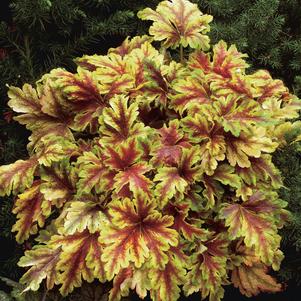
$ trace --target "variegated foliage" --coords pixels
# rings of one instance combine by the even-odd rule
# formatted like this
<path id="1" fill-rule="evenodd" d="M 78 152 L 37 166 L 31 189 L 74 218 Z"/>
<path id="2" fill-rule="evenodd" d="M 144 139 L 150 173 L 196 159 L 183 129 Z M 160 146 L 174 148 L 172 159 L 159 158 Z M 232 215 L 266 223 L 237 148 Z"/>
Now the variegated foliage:
<path id="1" fill-rule="evenodd" d="M 281 175 L 272 162 L 272 153 L 284 143 L 285 132 L 296 126 L 287 120 L 297 117 L 301 102 L 278 80 L 272 79 L 268 72 L 263 70 L 247 75 L 245 56 L 233 46 L 221 41 L 209 51 L 208 24 L 212 17 L 201 13 L 196 5 L 184 0 L 161 1 L 156 11 L 147 8 L 139 13 L 140 18 L 154 21 L 149 35 L 125 40 L 120 47 L 109 50 L 107 55 L 84 56 L 77 59 L 78 69 L 76 74 L 57 68 L 37 81 L 36 87 L 26 84 L 22 88 L 10 87 L 8 105 L 17 113 L 16 120 L 32 132 L 28 145 L 29 159 L 0 167 L 0 195 L 18 194 L 13 211 L 18 217 L 13 229 L 20 244 L 34 234 L 37 244 L 20 259 L 19 266 L 28 268 L 20 281 L 30 290 L 38 290 L 43 280 L 48 290 L 58 285 L 63 296 L 86 281 L 97 279 L 101 282 L 114 280 L 109 300 L 118 300 L 132 289 L 143 299 L 148 293 L 153 300 L 173 301 L 178 299 L 182 287 L 186 296 L 199 291 L 202 298 L 221 300 L 224 292 L 223 286 L 232 282 L 245 295 L 252 296 L 262 292 L 277 292 L 283 287 L 267 274 L 269 268 L 278 269 L 283 256 L 279 248 L 281 238 L 277 233 L 289 216 L 284 202 L 279 199 L 276 190 L 282 186 Z M 180 63 L 172 60 L 165 49 L 175 47 L 191 47 L 190 55 Z M 153 40 L 162 41 L 163 47 L 158 50 L 151 44 Z"/>

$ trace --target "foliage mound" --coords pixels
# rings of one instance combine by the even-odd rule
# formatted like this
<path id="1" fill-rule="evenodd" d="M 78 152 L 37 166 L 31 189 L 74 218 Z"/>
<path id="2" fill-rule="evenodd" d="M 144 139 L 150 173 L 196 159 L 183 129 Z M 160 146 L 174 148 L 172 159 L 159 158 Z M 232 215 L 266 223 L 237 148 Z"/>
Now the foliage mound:
<path id="1" fill-rule="evenodd" d="M 298 111 L 301 107 L 300 100 L 289 92 L 281 80 L 273 80 L 267 71 L 261 70 L 251 74 L 246 73 L 245 55 L 222 41 L 213 46 L 211 51 L 207 34 L 212 17 L 201 13 L 196 5 L 186 0 L 162 1 L 155 11 L 147 8 L 137 14 L 142 20 L 151 20 L 150 35 L 125 39 L 121 46 L 110 50 L 107 55 L 84 56 L 75 60 L 78 65 L 77 73 L 73 74 L 61 68 L 52 70 L 38 81 L 35 88 L 26 83 L 23 88 L 9 87 L 9 106 L 20 115 L 14 118 L 32 132 L 28 146 L 29 159 L 0 167 L 0 195 L 17 194 L 13 211 L 17 216 L 17 221 L 12 230 L 16 235 L 16 239 L 20 244 L 34 236 L 36 243 L 19 261 L 19 265 L 28 269 L 20 281 L 27 286 L 25 290 L 38 290 L 43 280 L 48 290 L 59 284 L 63 297 L 82 285 L 83 280 L 90 282 L 97 278 L 102 283 L 113 280 L 109 300 L 118 300 L 132 289 L 143 299 L 149 291 L 152 300 L 178 300 L 182 288 L 186 296 L 199 291 L 203 299 L 210 295 L 210 300 L 220 300 L 223 296 L 223 286 L 232 283 L 247 297 L 263 292 L 278 292 L 283 286 L 268 274 L 268 269 L 278 270 L 283 256 L 279 248 L 281 238 L 277 232 L 290 216 L 285 209 L 286 203 L 279 198 L 277 191 L 282 185 L 280 173 L 271 161 L 271 154 L 284 143 L 286 131 L 295 126 L 286 120 L 298 117 Z M 169 50 L 179 48 L 179 61 L 173 60 Z M 190 56 L 185 58 L 183 48 L 189 46 Z M 158 41 L 162 44 L 158 51 L 154 46 Z"/>

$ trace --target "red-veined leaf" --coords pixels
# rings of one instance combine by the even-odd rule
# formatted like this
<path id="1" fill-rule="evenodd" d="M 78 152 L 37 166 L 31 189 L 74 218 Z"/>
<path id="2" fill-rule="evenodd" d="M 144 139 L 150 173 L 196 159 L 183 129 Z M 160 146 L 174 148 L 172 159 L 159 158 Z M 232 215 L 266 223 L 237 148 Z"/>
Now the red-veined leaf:
<path id="1" fill-rule="evenodd" d="M 101 261 L 101 257 L 103 250 L 103 245 L 99 241 L 99 232 L 91 233 L 86 229 L 85 231 L 66 236 L 54 235 L 48 244 L 54 248 L 59 248 L 61 245 L 62 251 L 61 256 L 56 268 L 62 272 L 58 278 L 58 282 L 62 284 L 60 291 L 63 296 L 64 296 L 73 291 L 73 288 L 80 287 L 82 283 L 82 279 L 91 282 L 96 278 L 103 282 L 106 280 L 103 262 Z"/>
<path id="2" fill-rule="evenodd" d="M 183 198 L 186 188 L 201 178 L 202 172 L 201 168 L 196 164 L 200 159 L 199 152 L 199 148 L 195 146 L 195 147 L 188 149 L 182 149 L 182 152 L 180 160 L 176 167 L 163 167 L 158 169 L 158 172 L 155 176 L 154 181 L 161 182 L 156 185 L 155 193 L 158 197 L 160 201 L 160 206 L 163 207 L 167 202 L 170 199 L 177 195 L 179 198 Z"/>
<path id="3" fill-rule="evenodd" d="M 231 45 L 227 50 L 227 44 L 223 41 L 218 42 L 213 48 L 213 67 L 212 71 L 217 74 L 225 78 L 231 78 L 233 74 L 239 72 L 243 72 L 249 65 L 245 62 L 244 58 L 247 57 L 247 54 L 243 54 L 237 51 L 236 45 Z"/>
<path id="4" fill-rule="evenodd" d="M 82 197 L 79 201 L 75 201 L 71 202 L 70 206 L 66 210 L 66 215 L 63 226 L 59 230 L 59 234 L 70 235 L 74 234 L 77 232 L 82 232 L 87 229 L 90 233 L 94 233 L 106 226 L 109 220 L 100 200 L 89 200 L 92 198 L 86 197 L 87 198 Z"/>
<path id="5" fill-rule="evenodd" d="M 152 146 L 152 151 L 151 153 L 153 157 L 151 161 L 154 166 L 163 165 L 161 164 L 168 165 L 173 165 L 179 162 L 181 155 L 181 149 L 186 147 L 187 148 L 191 147 L 191 145 L 188 141 L 187 137 L 185 137 L 183 131 L 179 127 L 179 120 L 173 120 L 169 122 L 169 126 L 164 125 L 162 128 L 157 130 L 159 135 L 159 139 Z"/>
<path id="6" fill-rule="evenodd" d="M 183 114 L 184 111 L 192 105 L 199 104 L 211 104 L 212 100 L 210 99 L 211 93 L 207 84 L 195 76 L 190 76 L 185 79 L 180 79 L 176 81 L 172 86 L 176 94 L 170 96 L 172 100 L 170 107 Z"/>
<path id="7" fill-rule="evenodd" d="M 146 296 L 148 291 L 151 287 L 149 276 L 149 268 L 144 263 L 141 268 L 137 269 L 137 268 L 130 267 L 122 269 L 114 278 L 113 284 L 113 288 L 110 290 L 109 301 L 119 301 L 123 297 L 128 296 L 129 292 L 129 289 L 135 290 L 138 296 L 143 300 Z"/>
<path id="8" fill-rule="evenodd" d="M 15 202 L 12 212 L 17 215 L 17 221 L 12 228 L 12 232 L 17 232 L 16 239 L 18 243 L 22 243 L 29 238 L 29 236 L 38 233 L 38 227 L 43 227 L 45 223 L 46 218 L 51 214 L 51 202 L 44 199 L 43 195 L 40 191 L 40 180 L 33 183 L 31 188 L 27 189 L 24 193 L 20 194 Z"/>
<path id="9" fill-rule="evenodd" d="M 146 42 L 152 42 L 153 39 L 149 36 L 145 35 L 141 36 L 137 36 L 130 39 L 127 37 L 119 47 L 115 48 L 110 48 L 108 52 L 108 53 L 112 53 L 120 55 L 122 57 L 123 57 L 128 54 L 133 50 L 137 48 L 141 48 L 142 45 Z"/>
<path id="10" fill-rule="evenodd" d="M 189 205 L 187 204 L 173 204 L 169 203 L 164 209 L 164 212 L 174 217 L 174 222 L 172 226 L 175 230 L 183 235 L 186 240 L 193 241 L 196 237 L 199 238 L 203 238 L 207 232 L 203 229 L 202 229 L 196 225 L 189 223 Z"/>
<path id="11" fill-rule="evenodd" d="M 50 201 L 58 207 L 61 207 L 64 203 L 70 201 L 76 191 L 75 187 L 77 179 L 77 177 L 74 170 L 67 161 L 63 161 L 55 164 L 51 167 L 44 167 L 40 168 L 40 176 L 42 181 L 41 183 L 40 190 L 43 195 L 45 199 Z"/>
<path id="12" fill-rule="evenodd" d="M 145 127 L 143 123 L 137 121 L 138 115 L 139 117 L 138 105 L 134 103 L 128 105 L 128 98 L 122 96 L 114 97 L 110 102 L 110 108 L 105 108 L 102 113 L 101 117 L 99 118 L 100 126 L 99 130 L 102 135 L 101 140 L 104 144 L 117 144 L 125 142 L 129 139 L 138 137 L 143 139 L 147 137 L 150 128 Z"/>
<path id="13" fill-rule="evenodd" d="M 227 272 L 226 267 L 226 263 L 229 255 L 227 253 L 227 241 L 219 237 L 215 237 L 200 245 L 198 250 L 192 255 L 192 267 L 187 276 L 187 280 L 183 288 L 186 296 L 196 292 L 200 291 L 203 299 L 205 299 L 208 295 L 210 300 L 221 300 L 224 294 L 224 289 L 222 288 L 222 284 L 226 284 Z"/>
<path id="14" fill-rule="evenodd" d="M 168 262 L 163 269 L 156 268 L 150 269 L 151 282 L 152 286 L 150 292 L 151 297 L 153 301 L 171 301 L 176 300 L 180 297 L 180 293 L 181 289 L 178 287 L 185 283 L 186 279 L 186 268 L 188 258 L 182 251 L 179 247 L 171 247 L 168 253 Z"/>
<path id="15" fill-rule="evenodd" d="M 144 20 L 151 20 L 155 22 L 153 24 L 150 28 L 149 33 L 154 36 L 154 40 L 164 41 L 163 44 L 166 48 L 170 47 L 174 48 L 180 45 L 187 47 L 188 45 L 192 48 L 196 48 L 209 49 L 209 37 L 205 33 L 209 32 L 209 27 L 208 23 L 212 21 L 212 16 L 208 15 L 202 15 L 197 6 L 197 5 L 185 0 L 172 0 L 170 1 L 164 1 L 160 2 L 155 11 L 149 8 L 143 10 L 138 12 L 138 17 Z"/>
<path id="16" fill-rule="evenodd" d="M 130 200 L 126 198 L 122 201 L 116 201 L 110 204 L 109 214 L 112 216 L 112 225 L 103 229 L 102 234 L 102 239 L 107 245 L 104 250 L 102 260 L 106 262 L 105 268 L 109 279 L 113 278 L 114 274 L 118 274 L 121 269 L 129 266 L 133 262 L 136 268 L 140 268 L 147 258 L 151 259 L 151 264 L 163 269 L 169 258 L 165 253 L 171 246 L 176 246 L 178 242 L 177 239 L 178 235 L 176 231 L 170 228 L 173 222 L 173 217 L 166 215 L 161 215 L 155 208 L 154 202 L 146 201 L 141 195 L 137 199 Z"/>
<path id="17" fill-rule="evenodd" d="M 113 189 L 113 185 L 114 183 L 113 179 L 116 173 L 116 172 L 110 170 L 104 165 L 103 161 L 106 157 L 104 155 L 98 152 L 98 154 L 94 154 L 94 153 L 90 151 L 88 152 L 84 152 L 83 155 L 78 158 L 77 163 L 79 170 L 80 170 L 78 174 L 80 179 L 77 184 L 78 192 L 79 195 L 84 194 L 88 194 L 94 188 L 97 193 L 99 193 L 103 191 L 107 191 Z"/>
<path id="18" fill-rule="evenodd" d="M 268 122 L 269 120 L 266 112 L 263 112 L 259 104 L 257 102 L 247 99 L 249 100 L 240 99 L 233 95 L 229 95 L 228 97 L 219 97 L 217 102 L 214 102 L 213 106 L 216 110 L 219 117 L 220 117 L 220 121 L 225 131 L 228 132 L 230 131 L 234 136 L 238 137 L 242 130 L 248 131 L 248 125 L 262 125 Z"/>
<path id="19" fill-rule="evenodd" d="M 114 178 L 115 183 L 114 184 L 115 191 L 119 196 L 123 196 L 131 197 L 130 191 L 135 197 L 139 193 L 144 193 L 146 196 L 151 197 L 151 191 L 152 181 L 144 175 L 153 168 L 147 164 L 148 163 L 139 160 L 141 155 L 141 151 L 138 147 L 137 141 L 131 139 L 128 143 L 120 145 L 116 150 L 108 146 L 106 150 L 106 155 L 108 159 L 104 162 L 107 164 L 116 172 L 116 176 Z"/>
<path id="20" fill-rule="evenodd" d="M 11 193 L 16 194 L 23 191 L 31 186 L 33 182 L 34 176 L 35 171 L 38 165 L 38 159 L 34 156 L 27 160 L 19 160 L 14 163 L 7 165 L 2 165 L 0 168 L 0 196 L 10 195 Z"/>
<path id="21" fill-rule="evenodd" d="M 188 133 L 189 139 L 193 142 L 200 143 L 201 165 L 202 169 L 209 175 L 212 175 L 218 164 L 218 161 L 223 161 L 225 158 L 226 148 L 227 144 L 225 138 L 225 133 L 222 127 L 217 124 L 208 116 L 198 113 L 193 116 L 188 116 L 184 118 L 182 122 L 183 126 L 183 130 Z"/>
<path id="22" fill-rule="evenodd" d="M 226 147 L 227 145 L 226 155 L 229 162 L 232 166 L 238 165 L 241 167 L 250 167 L 251 163 L 249 157 L 259 158 L 263 152 L 269 153 L 274 152 L 279 143 L 272 141 L 266 134 L 266 129 L 262 127 L 252 127 L 249 132 L 241 132 L 240 137 L 233 137 L 227 136 L 226 139 L 227 142 Z"/>
<path id="23" fill-rule="evenodd" d="M 118 54 L 114 53 L 110 53 L 107 55 L 91 55 L 93 56 L 84 55 L 83 57 L 76 59 L 76 62 L 79 66 L 88 67 L 88 70 L 96 70 L 95 74 L 100 82 L 111 83 L 117 78 L 121 76 L 126 73 L 127 65 L 127 61 Z"/>
<path id="24" fill-rule="evenodd" d="M 26 285 L 25 291 L 30 290 L 36 291 L 40 288 L 40 284 L 46 277 L 46 286 L 48 290 L 52 289 L 56 283 L 58 284 L 59 273 L 57 269 L 57 264 L 59 260 L 61 252 L 61 248 L 59 247 L 55 249 L 49 248 L 45 246 L 40 246 L 25 252 L 25 256 L 21 257 L 20 261 L 17 263 L 21 267 L 30 267 L 28 271 L 24 274 L 20 280 L 21 283 Z"/>
<path id="25" fill-rule="evenodd" d="M 224 204 L 219 216 L 225 220 L 225 225 L 229 227 L 228 232 L 231 239 L 243 238 L 245 243 L 248 248 L 254 247 L 256 253 L 265 264 L 272 264 L 275 251 L 279 247 L 280 241 L 280 237 L 277 233 L 275 224 L 276 222 L 270 214 L 276 209 L 272 202 L 265 200 L 260 193 L 257 193 L 252 196 L 248 200 L 241 204 L 236 203 L 234 204 Z"/>

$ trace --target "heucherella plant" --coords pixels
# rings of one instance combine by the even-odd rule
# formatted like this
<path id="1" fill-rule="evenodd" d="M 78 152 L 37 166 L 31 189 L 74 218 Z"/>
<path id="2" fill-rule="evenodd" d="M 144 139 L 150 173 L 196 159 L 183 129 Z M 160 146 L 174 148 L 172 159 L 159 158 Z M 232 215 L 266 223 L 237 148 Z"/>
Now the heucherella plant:
<path id="1" fill-rule="evenodd" d="M 37 243 L 19 260 L 19 265 L 27 269 L 20 281 L 30 290 L 38 290 L 43 280 L 49 291 L 57 284 L 64 297 L 82 284 L 97 279 L 101 282 L 113 281 L 108 300 L 119 300 L 133 290 L 143 299 L 148 293 L 152 300 L 172 301 L 179 299 L 181 288 L 186 296 L 196 292 L 212 301 L 223 299 L 223 285 L 232 284 L 248 297 L 263 292 L 278 292 L 283 286 L 268 274 L 269 269 L 279 269 L 283 254 L 279 249 L 281 237 L 277 233 L 289 217 L 285 202 L 278 198 L 277 191 L 282 185 L 281 175 L 272 162 L 272 153 L 283 144 L 285 131 L 295 126 L 289 119 L 297 118 L 301 105 L 300 100 L 289 92 L 281 80 L 273 80 L 267 71 L 261 70 L 251 74 L 246 73 L 245 55 L 221 40 L 211 51 L 207 34 L 212 17 L 201 13 L 196 5 L 186 0 L 162 1 L 155 11 L 147 8 L 139 12 L 139 18 L 153 21 L 149 36 L 127 38 L 120 47 L 109 50 L 107 55 L 86 55 L 75 60 L 79 67 L 75 75 L 59 67 L 45 75 L 36 83 L 36 88 L 26 83 L 23 88 L 9 87 L 9 106 L 19 115 L 14 118 L 32 132 L 28 146 L 29 158 L 0 167 L 0 195 L 17 194 L 13 211 L 17 216 L 17 221 L 13 228 L 18 242 L 23 243 L 33 235 Z M 179 49 L 180 58 L 178 63 L 169 55 L 168 48 Z M 153 46 L 153 41 L 161 41 L 160 51 Z"/>

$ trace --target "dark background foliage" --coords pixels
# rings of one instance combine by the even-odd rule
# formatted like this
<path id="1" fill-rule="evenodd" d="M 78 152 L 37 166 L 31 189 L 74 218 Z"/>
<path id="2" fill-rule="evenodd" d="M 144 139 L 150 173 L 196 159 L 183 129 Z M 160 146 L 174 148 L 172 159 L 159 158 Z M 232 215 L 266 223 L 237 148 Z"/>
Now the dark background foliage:
<path id="1" fill-rule="evenodd" d="M 126 36 L 147 33 L 147 23 L 138 20 L 136 16 L 137 11 L 147 6 L 154 8 L 160 1 L 154 0 L 1 0 L 0 7 L 0 164 L 7 164 L 21 158 L 26 158 L 27 131 L 12 120 L 13 115 L 7 106 L 7 84 L 19 86 L 26 82 L 33 83 L 52 68 L 63 67 L 72 71 L 75 67 L 73 58 L 86 54 L 104 54 L 109 48 L 119 45 Z M 275 78 L 281 78 L 293 93 L 301 95 L 301 0 L 191 0 L 199 5 L 202 11 L 214 15 L 214 20 L 211 25 L 211 38 L 214 43 L 221 39 L 225 40 L 228 44 L 235 43 L 240 51 L 248 53 L 251 69 L 263 68 L 269 70 Z M 296 300 L 297 284 L 301 282 L 301 176 L 301 148 L 294 144 L 288 146 L 275 154 L 274 160 L 284 176 L 286 188 L 281 190 L 281 197 L 289 203 L 289 208 L 293 213 L 292 221 L 282 232 L 284 239 L 282 244 L 286 257 L 278 274 L 279 279 L 288 281 L 289 289 L 282 294 L 252 298 L 258 300 Z M 16 219 L 11 212 L 14 200 L 11 196 L 0 200 L 0 246 L 6 246 L 0 252 L 0 275 L 17 280 L 21 272 L 16 265 L 19 258 L 26 248 L 30 248 L 30 244 L 17 245 L 10 230 Z M 226 289 L 226 299 L 246 300 L 234 289 Z M 198 296 L 186 300 L 199 300 Z"/>

